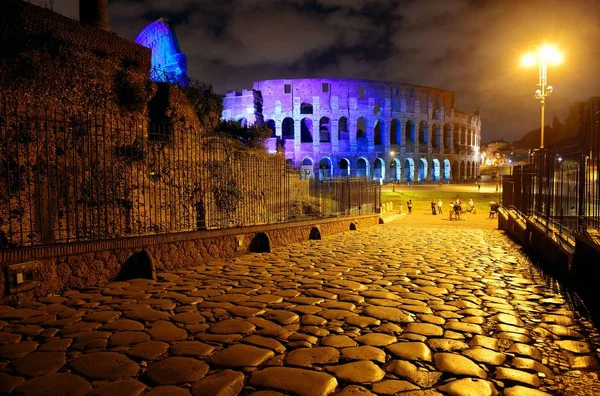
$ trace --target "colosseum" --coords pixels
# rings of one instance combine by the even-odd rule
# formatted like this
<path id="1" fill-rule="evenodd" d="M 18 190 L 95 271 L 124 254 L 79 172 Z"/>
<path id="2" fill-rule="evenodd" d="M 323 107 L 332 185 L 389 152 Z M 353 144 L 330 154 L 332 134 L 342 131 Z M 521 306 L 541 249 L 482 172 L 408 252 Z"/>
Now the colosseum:
<path id="1" fill-rule="evenodd" d="M 428 87 L 388 82 L 351 79 L 280 79 L 254 82 L 253 89 L 227 93 L 224 99 L 223 118 L 237 120 L 244 124 L 265 123 L 273 130 L 272 137 L 266 142 L 268 151 L 283 150 L 289 163 L 301 169 L 304 176 L 321 178 L 355 176 L 390 182 L 437 182 L 475 179 L 479 175 L 481 132 L 481 123 L 479 112 L 470 113 L 456 109 L 454 92 Z"/>

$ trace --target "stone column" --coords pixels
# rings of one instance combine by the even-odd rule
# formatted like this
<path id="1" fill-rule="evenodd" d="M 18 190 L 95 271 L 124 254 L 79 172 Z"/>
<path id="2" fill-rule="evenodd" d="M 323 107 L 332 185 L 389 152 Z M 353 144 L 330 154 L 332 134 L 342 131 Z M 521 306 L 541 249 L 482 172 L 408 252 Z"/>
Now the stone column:
<path id="1" fill-rule="evenodd" d="M 366 133 L 368 144 L 368 151 L 369 153 L 374 152 L 374 129 L 376 121 L 376 120 L 372 118 L 368 118 L 366 124 L 367 133 Z"/>
<path id="2" fill-rule="evenodd" d="M 102 30 L 110 31 L 108 24 L 108 0 L 79 0 L 79 8 L 80 24 L 92 26 Z"/>

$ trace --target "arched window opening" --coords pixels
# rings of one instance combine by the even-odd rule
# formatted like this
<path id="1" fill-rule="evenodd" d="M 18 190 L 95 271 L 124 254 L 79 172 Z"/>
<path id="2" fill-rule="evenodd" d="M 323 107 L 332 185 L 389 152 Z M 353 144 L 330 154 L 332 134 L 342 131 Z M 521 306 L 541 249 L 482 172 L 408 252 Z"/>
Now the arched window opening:
<path id="1" fill-rule="evenodd" d="M 379 145 L 383 144 L 383 138 L 382 140 L 383 130 L 383 122 L 379 120 L 377 120 L 375 124 L 374 131 L 374 143 L 375 145 Z"/>
<path id="2" fill-rule="evenodd" d="M 360 117 L 357 121 L 356 139 L 361 139 L 366 138 L 366 130 L 367 126 L 366 119 L 362 117 Z"/>
<path id="3" fill-rule="evenodd" d="M 390 127 L 390 144 L 395 145 L 400 144 L 401 142 L 400 126 L 400 122 L 396 119 L 392 119 Z"/>
<path id="4" fill-rule="evenodd" d="M 301 104 L 300 113 L 303 114 L 313 114 L 313 107 L 311 104 L 307 103 L 303 103 Z"/>
<path id="5" fill-rule="evenodd" d="M 272 133 L 271 134 L 271 138 L 276 137 L 276 126 L 275 121 L 270 119 L 271 120 L 267 120 L 266 123 L 265 123 L 268 128 L 271 129 Z"/>
<path id="6" fill-rule="evenodd" d="M 427 144 L 428 142 L 428 131 L 427 124 L 423 121 L 421 121 L 419 125 L 419 144 Z"/>
<path id="7" fill-rule="evenodd" d="M 285 140 L 290 139 L 294 140 L 294 122 L 293 118 L 288 117 L 283 120 L 282 125 L 282 138 Z"/>
<path id="8" fill-rule="evenodd" d="M 327 117 L 322 117 L 319 122 L 319 135 L 320 137 L 319 141 L 321 142 L 325 142 L 326 143 L 331 141 L 330 136 L 330 119 Z"/>
<path id="9" fill-rule="evenodd" d="M 313 129 L 312 120 L 308 118 L 303 118 L 301 121 L 301 143 L 312 143 L 313 141 Z"/>
<path id="10" fill-rule="evenodd" d="M 338 122 L 338 139 L 341 140 L 349 140 L 348 121 L 346 117 L 341 117 Z"/>

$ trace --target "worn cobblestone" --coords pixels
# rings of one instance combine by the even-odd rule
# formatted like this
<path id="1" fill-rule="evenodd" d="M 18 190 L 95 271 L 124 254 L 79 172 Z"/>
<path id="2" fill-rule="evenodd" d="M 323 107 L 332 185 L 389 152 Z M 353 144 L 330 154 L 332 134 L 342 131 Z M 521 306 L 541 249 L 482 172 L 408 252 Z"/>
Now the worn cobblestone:
<path id="1" fill-rule="evenodd" d="M 12 307 L 0 305 L 0 392 L 44 395 L 42 387 L 54 386 L 57 392 L 72 385 L 72 394 L 114 394 L 121 383 L 130 394 L 167 395 L 186 394 L 259 395 L 394 394 L 401 391 L 416 395 L 583 394 L 600 390 L 595 347 L 588 342 L 599 335 L 583 331 L 580 313 L 572 311 L 564 295 L 557 293 L 536 275 L 520 248 L 497 230 L 413 226 L 401 222 L 275 249 L 271 252 L 200 263 L 197 267 L 158 274 L 158 281 L 138 280 L 115 282 L 104 287 L 75 290 Z"/>

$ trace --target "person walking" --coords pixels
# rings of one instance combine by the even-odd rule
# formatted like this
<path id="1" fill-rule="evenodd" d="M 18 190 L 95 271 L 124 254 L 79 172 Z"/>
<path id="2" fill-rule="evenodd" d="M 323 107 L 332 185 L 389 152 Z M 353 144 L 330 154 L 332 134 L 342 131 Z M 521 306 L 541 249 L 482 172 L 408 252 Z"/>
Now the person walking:
<path id="1" fill-rule="evenodd" d="M 442 200 L 440 199 L 437 204 L 438 212 L 438 214 L 442 215 Z"/>
<path id="2" fill-rule="evenodd" d="M 432 215 L 436 215 L 436 203 L 434 199 L 432 199 L 431 204 Z"/>
<path id="3" fill-rule="evenodd" d="M 407 202 L 408 214 L 411 214 L 412 212 L 412 199 L 408 199 Z"/>
<path id="4" fill-rule="evenodd" d="M 480 190 L 481 186 L 479 182 L 477 183 L 478 189 L 478 193 Z"/>
<path id="5" fill-rule="evenodd" d="M 454 203 L 451 201 L 450 200 L 449 207 L 449 220 L 451 221 L 453 216 L 454 210 Z"/>

